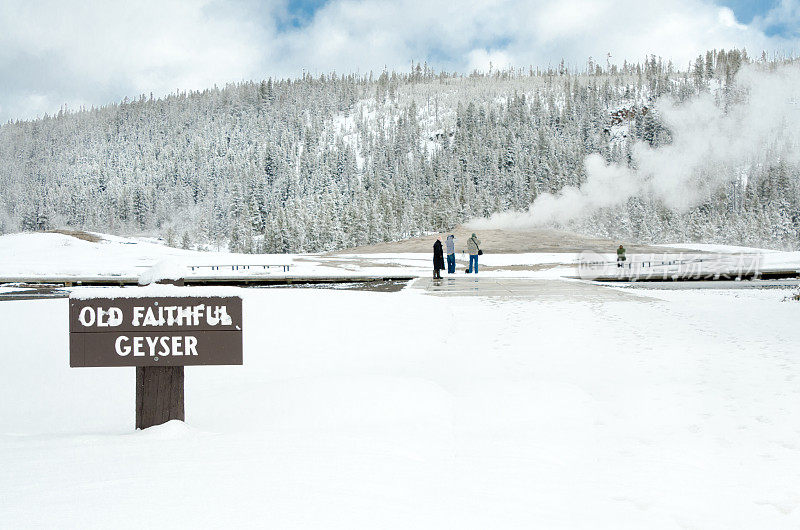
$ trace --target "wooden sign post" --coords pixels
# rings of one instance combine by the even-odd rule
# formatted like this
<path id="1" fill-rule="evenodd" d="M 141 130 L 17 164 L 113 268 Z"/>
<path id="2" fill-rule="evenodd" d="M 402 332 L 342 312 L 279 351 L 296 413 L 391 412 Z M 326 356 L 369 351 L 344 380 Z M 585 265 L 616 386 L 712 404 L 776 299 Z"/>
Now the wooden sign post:
<path id="1" fill-rule="evenodd" d="M 175 297 L 93 298 L 70 298 L 70 367 L 111 367 L 136 366 L 136 428 L 142 429 L 174 419 L 184 420 L 184 365 L 243 365 L 242 346 L 242 305 L 240 297 Z"/>
<path id="2" fill-rule="evenodd" d="M 184 366 L 136 366 L 136 429 L 142 429 L 152 426 L 161 424 L 174 419 L 185 421 L 184 396 Z"/>

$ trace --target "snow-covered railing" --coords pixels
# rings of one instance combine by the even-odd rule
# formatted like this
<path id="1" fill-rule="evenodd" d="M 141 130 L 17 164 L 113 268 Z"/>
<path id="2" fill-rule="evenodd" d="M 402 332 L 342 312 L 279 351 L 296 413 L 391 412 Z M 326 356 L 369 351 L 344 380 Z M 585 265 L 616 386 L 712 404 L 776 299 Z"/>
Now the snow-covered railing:
<path id="1" fill-rule="evenodd" d="M 691 259 L 683 259 L 663 260 L 659 261 L 648 259 L 637 261 L 625 261 L 621 264 L 617 261 L 613 260 L 605 261 L 584 261 L 580 262 L 580 266 L 585 267 L 595 267 L 610 266 L 614 265 L 620 268 L 626 268 L 631 269 L 635 266 L 640 267 L 652 267 L 678 265 L 682 265 L 690 263 L 699 263 L 705 261 L 704 259 L 693 258 Z"/>
<path id="2" fill-rule="evenodd" d="M 230 270 L 236 271 L 241 270 L 249 270 L 252 268 L 260 268 L 263 270 L 267 270 L 271 268 L 282 268 L 282 272 L 290 272 L 290 264 L 214 264 L 212 265 L 191 265 L 189 266 L 191 270 L 207 268 L 213 271 L 230 268 Z"/>
<path id="3" fill-rule="evenodd" d="M 760 277 L 762 272 L 761 254 L 742 254 L 708 254 L 701 257 L 662 257 L 636 256 L 640 258 L 624 262 L 597 259 L 580 261 L 578 267 L 579 277 L 586 279 L 607 278 L 613 280 L 625 279 L 627 281 L 662 279 L 706 279 Z M 770 271 L 770 274 L 778 273 L 782 275 L 788 271 Z"/>

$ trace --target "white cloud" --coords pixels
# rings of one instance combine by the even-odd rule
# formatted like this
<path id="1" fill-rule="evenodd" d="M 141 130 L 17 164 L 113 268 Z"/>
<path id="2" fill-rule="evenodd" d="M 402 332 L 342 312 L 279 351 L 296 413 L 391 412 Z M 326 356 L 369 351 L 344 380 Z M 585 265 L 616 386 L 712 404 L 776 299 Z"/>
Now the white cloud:
<path id="1" fill-rule="evenodd" d="M 476 49 L 469 52 L 468 57 L 469 64 L 468 69 L 470 72 L 475 70 L 486 73 L 492 71 L 502 70 L 514 65 L 513 62 L 507 53 L 500 51 L 488 51 L 485 49 Z"/>
<path id="2" fill-rule="evenodd" d="M 738 23 L 730 10 L 706 0 L 465 0 L 446 2 L 415 0 L 330 0 L 303 27 L 279 30 L 276 22 L 286 19 L 286 0 L 144 0 L 131 4 L 72 0 L 31 2 L 24 0 L 4 0 L 0 5 L 0 76 L 4 81 L 0 99 L 3 110 L 0 119 L 37 115 L 43 107 L 55 112 L 61 104 L 88 101 L 98 105 L 143 93 L 161 95 L 180 89 L 197 89 L 244 79 L 299 75 L 303 70 L 315 73 L 380 71 L 384 66 L 407 71 L 411 60 L 426 61 L 436 68 L 467 72 L 474 68 L 487 70 L 490 60 L 494 67 L 555 65 L 563 58 L 572 65 L 583 65 L 589 56 L 602 60 L 610 52 L 613 62 L 638 61 L 653 53 L 683 66 L 706 49 L 744 47 L 754 56 L 762 50 L 783 52 L 800 49 L 800 37 L 766 36 L 765 31 L 779 23 L 800 25 L 800 0 L 783 0 L 771 12 L 747 25 Z M 42 105 L 23 104 L 32 94 L 46 99 Z"/>
<path id="3" fill-rule="evenodd" d="M 740 24 L 730 9 L 705 0 L 678 0 L 670 2 L 650 0 L 510 0 L 443 2 L 428 2 L 420 0 L 399 0 L 392 2 L 376 0 L 334 0 L 316 13 L 312 23 L 278 39 L 289 53 L 270 64 L 278 72 L 295 72 L 300 64 L 307 70 L 318 72 L 330 71 L 378 70 L 385 66 L 404 70 L 411 60 L 428 59 L 437 67 L 467 71 L 475 67 L 488 69 L 488 61 L 519 66 L 556 64 L 563 58 L 572 65 L 583 65 L 588 57 L 603 58 L 610 52 L 615 61 L 638 61 L 653 53 L 683 66 L 707 49 L 745 47 L 755 55 L 763 49 L 785 51 L 800 42 L 765 35 L 762 26 Z M 792 12 L 799 0 L 784 0 L 781 14 Z"/>
<path id="4" fill-rule="evenodd" d="M 735 14 L 731 9 L 724 7 L 719 9 L 718 15 L 719 21 L 723 26 L 728 27 L 735 28 L 741 30 L 746 30 L 747 26 L 739 23 L 736 19 Z"/>
<path id="5" fill-rule="evenodd" d="M 98 105 L 110 102 L 102 96 L 113 94 L 113 100 L 150 92 L 161 95 L 180 89 L 198 89 L 221 83 L 257 76 L 262 54 L 260 47 L 261 26 L 245 19 L 224 15 L 211 1 L 143 0 L 134 4 L 105 2 L 49 1 L 39 2 L 7 1 L 0 4 L 0 72 L 6 80 L 6 86 L 16 86 L 19 93 L 0 94 L 7 112 L 24 118 L 45 109 L 52 113 L 65 102 L 74 107 L 87 99 Z M 34 94 L 40 104 L 23 101 Z"/>
<path id="6" fill-rule="evenodd" d="M 763 31 L 767 31 L 772 27 L 778 27 L 783 26 L 794 29 L 795 38 L 800 32 L 800 0 L 780 0 L 774 7 L 763 16 L 755 17 L 751 25 Z"/>

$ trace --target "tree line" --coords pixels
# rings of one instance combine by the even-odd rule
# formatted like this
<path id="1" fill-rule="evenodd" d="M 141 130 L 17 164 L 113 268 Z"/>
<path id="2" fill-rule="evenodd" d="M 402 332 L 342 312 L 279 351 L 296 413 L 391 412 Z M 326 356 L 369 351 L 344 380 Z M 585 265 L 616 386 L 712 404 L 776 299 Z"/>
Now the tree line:
<path id="1" fill-rule="evenodd" d="M 702 54 L 685 71 L 654 56 L 638 63 L 603 66 L 590 59 L 583 68 L 513 69 L 467 74 L 436 72 L 424 64 L 413 64 L 410 71 L 360 75 L 331 74 L 239 83 L 159 98 L 144 96 L 97 108 L 71 110 L 34 120 L 9 122 L 0 128 L 0 232 L 65 228 L 163 237 L 169 245 L 248 252 L 318 252 L 399 239 L 448 229 L 469 219 L 511 209 L 524 209 L 540 194 L 583 183 L 585 155 L 598 152 L 609 162 L 630 164 L 632 144 L 643 140 L 654 146 L 670 142 L 670 132 L 651 109 L 654 100 L 666 95 L 680 102 L 703 91 L 715 91 L 721 106 L 740 66 L 754 60 L 740 49 Z M 777 159 L 751 173 L 746 184 L 733 183 L 688 212 L 675 213 L 654 199 L 636 198 L 565 226 L 585 233 L 649 242 L 689 240 L 797 248 L 800 226 L 797 170 Z M 756 60 L 767 65 L 792 60 L 762 56 Z"/>

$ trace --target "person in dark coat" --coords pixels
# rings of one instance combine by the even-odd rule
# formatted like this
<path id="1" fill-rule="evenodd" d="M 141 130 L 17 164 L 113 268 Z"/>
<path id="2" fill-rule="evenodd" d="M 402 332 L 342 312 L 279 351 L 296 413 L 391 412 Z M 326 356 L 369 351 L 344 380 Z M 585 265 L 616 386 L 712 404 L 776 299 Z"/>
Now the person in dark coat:
<path id="1" fill-rule="evenodd" d="M 433 244 L 433 253 L 434 279 L 440 279 L 441 275 L 440 271 L 444 269 L 444 261 L 443 250 L 441 241 L 437 237 L 437 241 Z"/>

